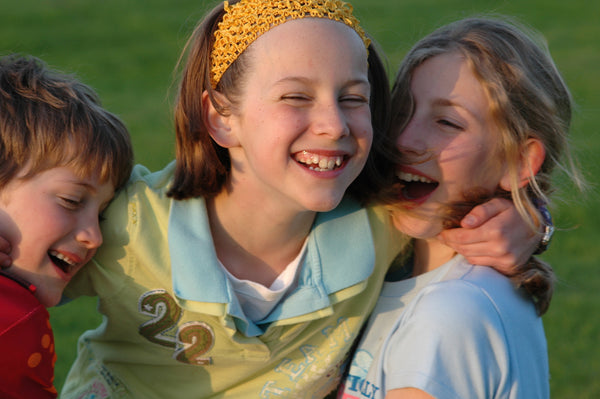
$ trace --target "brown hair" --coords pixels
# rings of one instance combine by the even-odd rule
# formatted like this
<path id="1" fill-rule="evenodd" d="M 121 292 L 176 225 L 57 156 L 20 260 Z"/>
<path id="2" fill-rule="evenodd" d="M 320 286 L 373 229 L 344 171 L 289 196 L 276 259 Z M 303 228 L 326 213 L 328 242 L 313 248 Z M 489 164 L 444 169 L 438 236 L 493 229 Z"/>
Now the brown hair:
<path id="1" fill-rule="evenodd" d="M 97 174 L 102 182 L 111 181 L 118 190 L 129 178 L 133 162 L 133 153 L 128 131 L 119 118 L 102 108 L 95 92 L 71 76 L 49 69 L 43 61 L 31 56 L 21 56 L 16 54 L 0 58 L 0 164 L 0 189 L 25 169 L 24 179 L 56 166 L 70 166 L 81 176 L 92 176 Z"/>
<path id="2" fill-rule="evenodd" d="M 241 54 L 224 73 L 214 90 L 211 86 L 211 54 L 214 41 L 214 33 L 223 17 L 224 10 L 222 2 L 214 8 L 195 28 L 182 53 L 179 64 L 185 59 L 175 109 L 176 153 L 176 164 L 174 180 L 167 195 L 177 199 L 183 199 L 200 196 L 214 196 L 221 190 L 229 174 L 231 165 L 228 150 L 218 145 L 211 137 L 207 130 L 202 113 L 202 93 L 206 91 L 212 103 L 218 111 L 224 114 L 231 111 L 219 104 L 215 97 L 215 90 L 224 95 L 233 107 L 244 86 L 244 75 L 249 63 L 246 51 Z M 368 47 L 369 79 L 371 86 L 371 98 L 370 105 L 374 132 L 373 147 L 378 147 L 386 132 L 390 106 L 389 84 L 385 67 L 373 44 Z M 360 200 L 366 193 L 374 191 L 383 167 L 380 159 L 370 155 L 363 171 L 348 190 Z M 238 2 L 231 0 L 230 5 Z"/>

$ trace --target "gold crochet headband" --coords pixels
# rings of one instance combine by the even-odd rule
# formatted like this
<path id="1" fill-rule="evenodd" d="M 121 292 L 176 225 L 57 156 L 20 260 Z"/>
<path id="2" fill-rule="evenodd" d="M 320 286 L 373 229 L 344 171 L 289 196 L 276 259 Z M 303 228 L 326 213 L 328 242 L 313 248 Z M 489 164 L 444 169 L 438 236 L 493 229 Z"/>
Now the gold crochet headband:
<path id="1" fill-rule="evenodd" d="M 307 17 L 316 18 L 326 18 L 343 23 L 355 30 L 368 48 L 370 41 L 361 27 L 358 20 L 352 13 L 353 9 L 351 5 L 339 0 L 243 0 L 231 6 L 225 0 L 224 5 L 225 13 L 214 34 L 215 39 L 211 56 L 211 84 L 214 89 L 227 69 L 251 43 L 268 30 L 291 19 L 299 19 Z"/>

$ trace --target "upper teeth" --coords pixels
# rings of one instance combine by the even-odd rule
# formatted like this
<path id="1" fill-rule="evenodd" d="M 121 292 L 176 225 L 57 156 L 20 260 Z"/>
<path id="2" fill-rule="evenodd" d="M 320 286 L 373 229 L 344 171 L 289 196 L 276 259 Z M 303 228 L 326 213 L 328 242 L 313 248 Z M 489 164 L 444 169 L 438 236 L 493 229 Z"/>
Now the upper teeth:
<path id="1" fill-rule="evenodd" d="M 310 170 L 322 171 L 333 170 L 336 166 L 340 166 L 343 161 L 343 156 L 335 156 L 331 157 L 308 153 L 307 151 L 303 151 L 297 154 L 295 158 L 297 161 L 308 165 Z"/>
<path id="2" fill-rule="evenodd" d="M 52 250 L 51 249 L 50 254 L 53 256 L 65 262 L 71 266 L 73 266 L 77 263 L 73 261 L 73 260 L 66 256 L 56 251 Z"/>
<path id="3" fill-rule="evenodd" d="M 399 172 L 398 171 L 397 176 L 400 180 L 409 182 L 413 181 L 417 181 L 427 183 L 433 183 L 433 181 L 421 175 L 418 175 L 406 172 Z"/>

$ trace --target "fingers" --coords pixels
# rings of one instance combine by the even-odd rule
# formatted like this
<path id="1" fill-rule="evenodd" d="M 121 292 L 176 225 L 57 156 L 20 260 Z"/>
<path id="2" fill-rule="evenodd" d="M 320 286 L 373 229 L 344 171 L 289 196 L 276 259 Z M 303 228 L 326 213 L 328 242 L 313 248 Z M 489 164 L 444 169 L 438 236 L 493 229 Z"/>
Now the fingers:
<path id="1" fill-rule="evenodd" d="M 468 248 L 463 247 L 462 251 L 466 253 L 465 257 L 470 264 L 491 266 L 502 274 L 509 275 L 513 275 L 520 265 L 524 265 L 529 259 L 537 244 L 537 237 L 531 236 L 518 247 L 500 247 L 494 254 L 485 253 L 488 243 L 482 243 L 481 248 L 474 244 Z"/>
<path id="2" fill-rule="evenodd" d="M 514 207 L 511 201 L 501 198 L 492 198 L 491 200 L 479 205 L 475 207 L 462 219 L 461 226 L 467 228 L 473 228 L 478 227 L 493 218 L 509 209 Z"/>
<path id="3" fill-rule="evenodd" d="M 536 249 L 539 238 L 531 228 L 518 213 L 512 202 L 502 199 L 494 199 L 473 209 L 467 217 L 471 216 L 476 222 L 465 224 L 473 226 L 468 228 L 464 227 L 453 229 L 443 231 L 439 236 L 440 240 L 462 255 L 472 264 L 491 266 L 504 274 L 510 274 L 513 269 L 525 263 Z"/>
<path id="4" fill-rule="evenodd" d="M 491 266 L 500 272 L 506 275 L 512 273 L 516 267 L 525 263 L 529 258 L 537 245 L 538 238 L 534 235 L 524 234 L 524 230 L 507 235 L 498 231 L 483 232 L 478 229 L 469 229 L 459 228 L 445 231 L 439 236 L 446 244 L 465 257 L 467 261 L 473 264 Z"/>
<path id="5" fill-rule="evenodd" d="M 502 231 L 499 227 L 484 225 L 475 229 L 459 228 L 442 231 L 439 238 L 447 245 L 451 247 L 457 252 L 463 255 L 469 260 L 473 258 L 497 258 L 504 257 L 503 262 L 509 262 L 516 259 L 511 252 L 511 236 L 507 233 Z"/>

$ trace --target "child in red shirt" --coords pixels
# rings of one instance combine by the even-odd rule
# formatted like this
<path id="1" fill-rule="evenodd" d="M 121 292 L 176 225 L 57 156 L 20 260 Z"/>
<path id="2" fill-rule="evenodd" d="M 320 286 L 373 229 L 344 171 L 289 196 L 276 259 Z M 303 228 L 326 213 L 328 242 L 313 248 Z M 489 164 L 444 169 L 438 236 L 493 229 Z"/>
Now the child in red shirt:
<path id="1" fill-rule="evenodd" d="M 10 254 L 12 265 L 0 271 L 0 398 L 55 398 L 58 394 L 53 384 L 56 355 L 47 307 L 58 304 L 65 286 L 76 272 L 89 261 L 102 242 L 98 217 L 119 188 L 128 180 L 133 160 L 132 147 L 127 129 L 117 117 L 102 108 L 94 91 L 71 77 L 49 70 L 43 62 L 35 58 L 12 55 L 0 59 L 0 161 L 0 235 L 11 243 Z"/>

